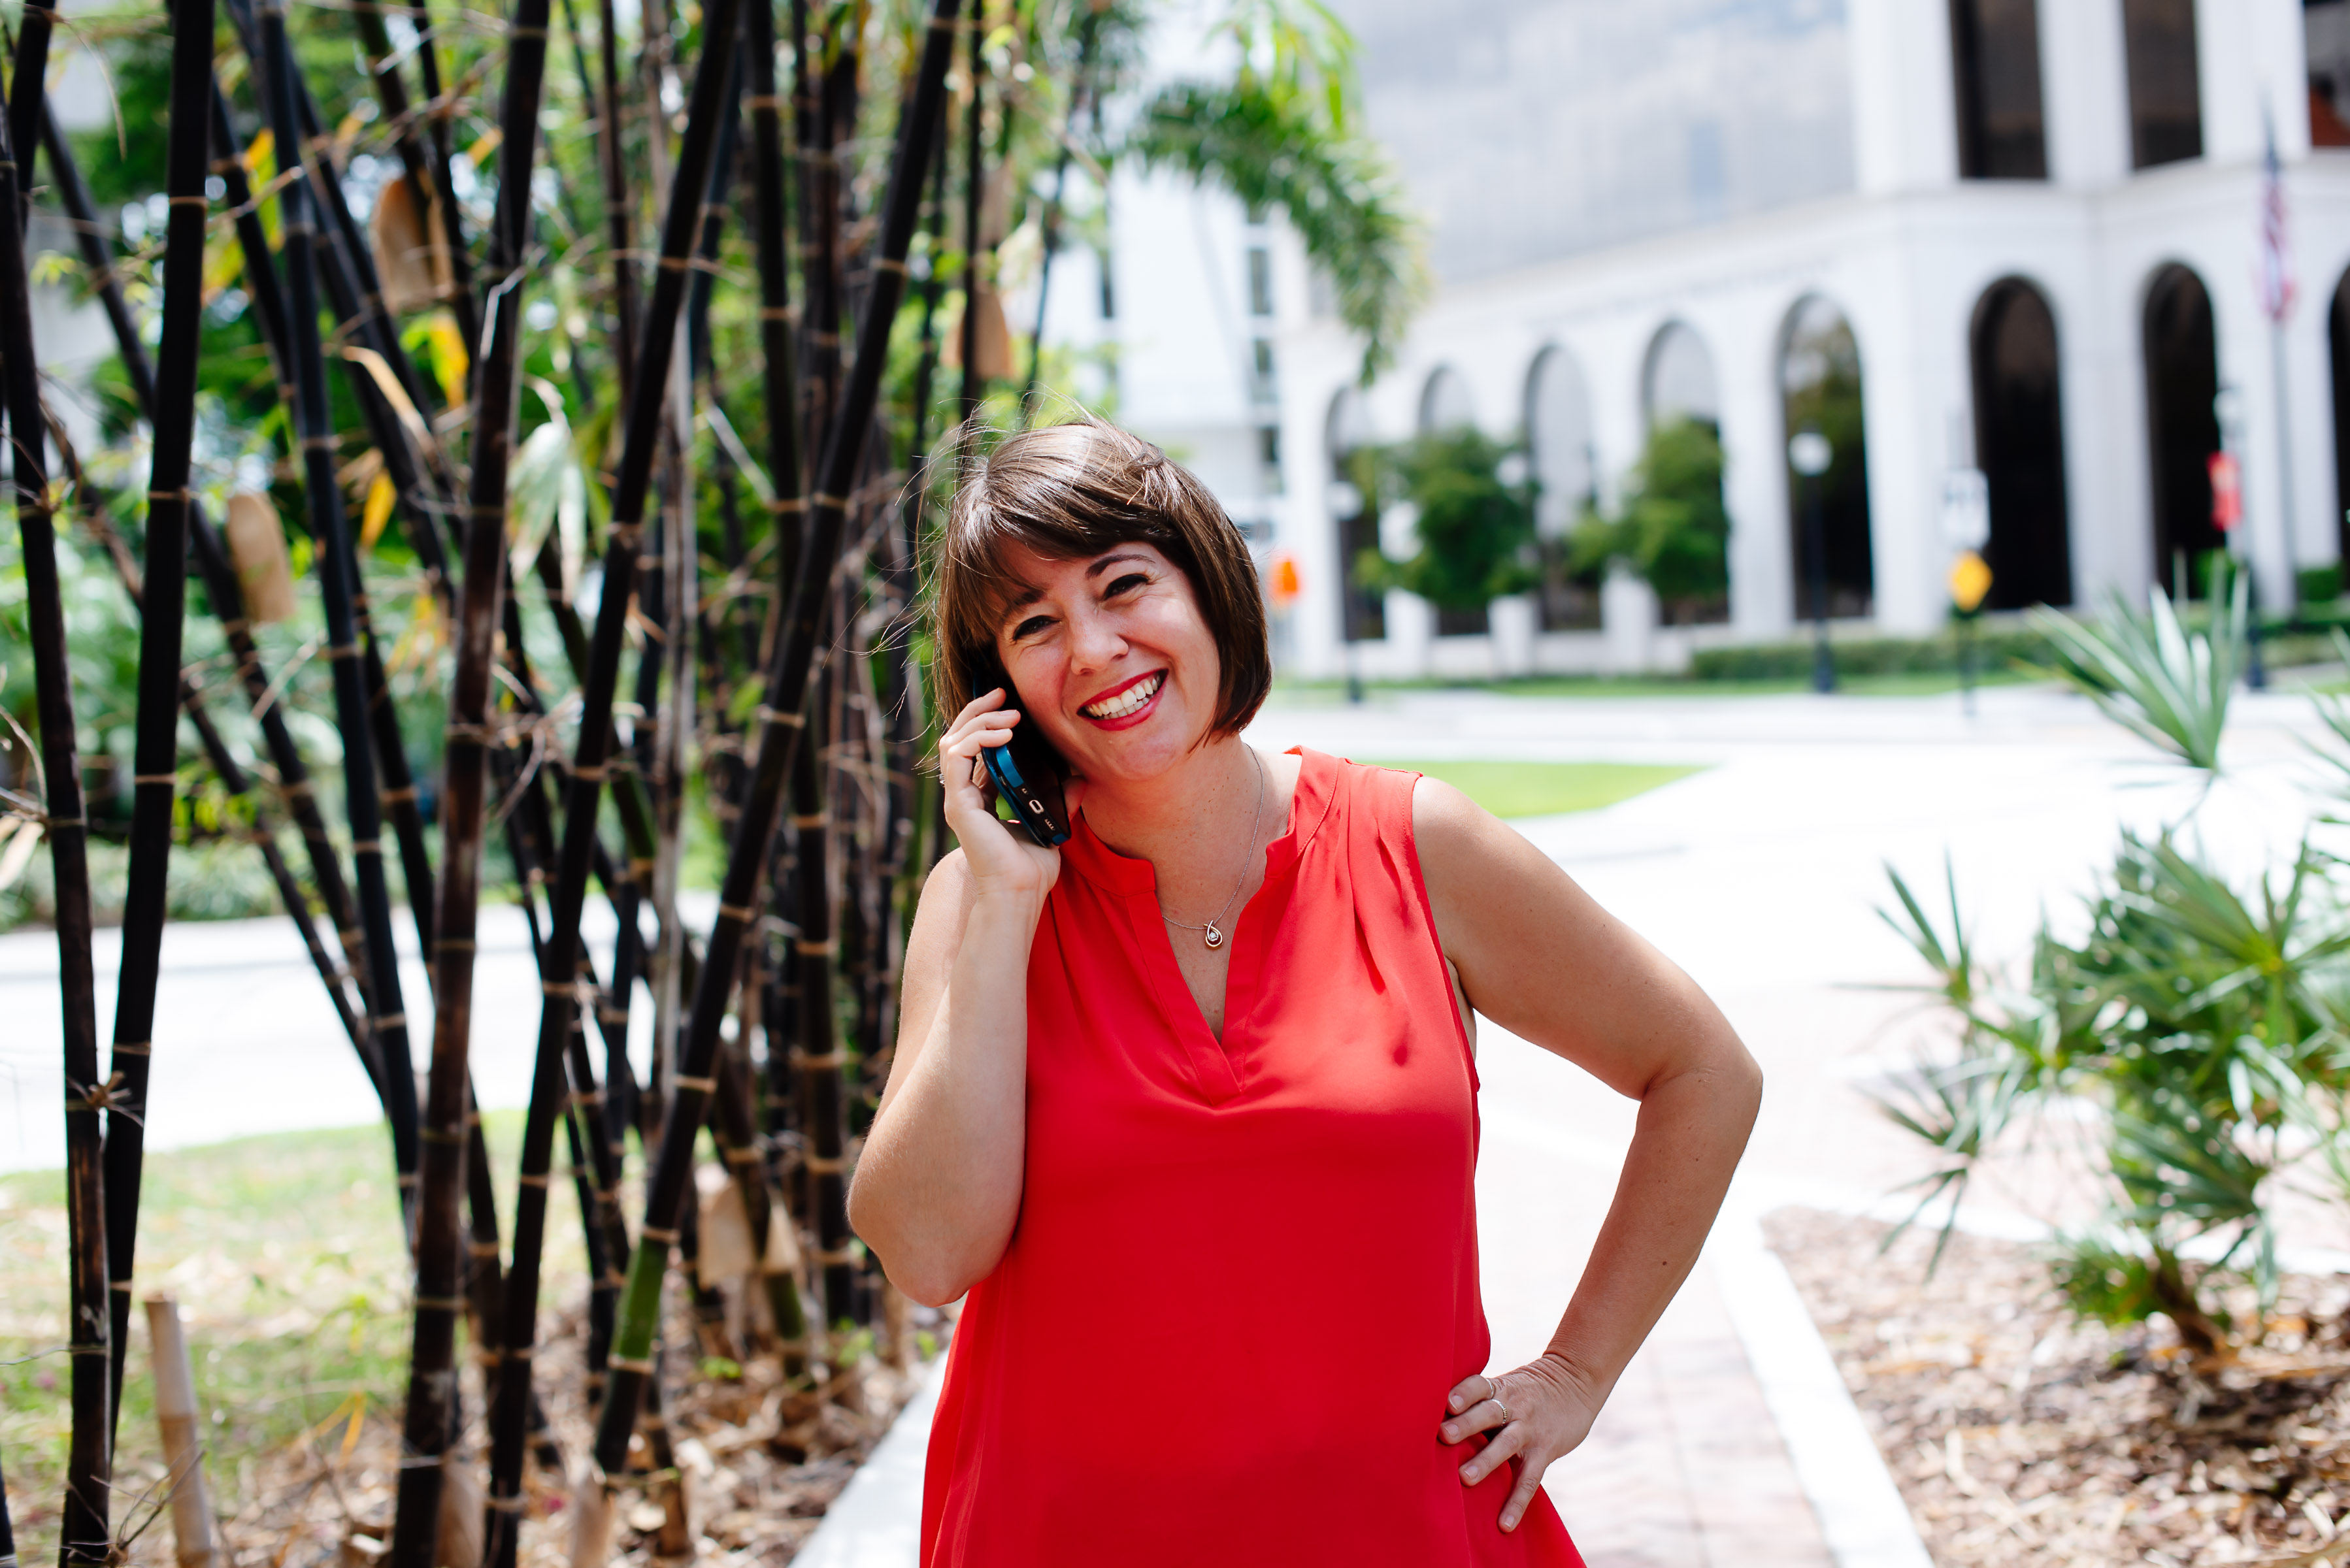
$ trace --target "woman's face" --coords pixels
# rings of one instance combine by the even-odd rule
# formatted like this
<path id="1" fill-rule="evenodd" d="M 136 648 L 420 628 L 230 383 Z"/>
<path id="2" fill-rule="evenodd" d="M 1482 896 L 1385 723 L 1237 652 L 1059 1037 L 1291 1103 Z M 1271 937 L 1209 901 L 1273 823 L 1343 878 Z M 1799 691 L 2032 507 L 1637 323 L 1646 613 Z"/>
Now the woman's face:
<path id="1" fill-rule="evenodd" d="M 1032 590 L 1005 608 L 997 628 L 997 651 L 1017 692 L 1009 701 L 1057 748 L 1075 771 L 1095 784 L 1153 777 L 1180 761 L 1209 733 L 1217 711 L 1221 688 L 1221 657 L 1187 576 L 1156 547 L 1140 542 L 1118 545 L 1094 556 L 1058 561 L 1016 547 L 1004 564 Z"/>

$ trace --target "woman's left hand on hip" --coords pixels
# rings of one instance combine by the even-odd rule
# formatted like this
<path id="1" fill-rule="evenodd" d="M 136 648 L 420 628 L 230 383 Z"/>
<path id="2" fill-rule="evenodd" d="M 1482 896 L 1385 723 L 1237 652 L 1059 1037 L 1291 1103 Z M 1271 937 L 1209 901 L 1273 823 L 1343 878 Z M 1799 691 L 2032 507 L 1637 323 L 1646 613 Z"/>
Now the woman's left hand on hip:
<path id="1" fill-rule="evenodd" d="M 1548 1465 L 1578 1447 L 1590 1430 L 1603 1397 L 1565 1357 L 1546 1355 L 1534 1362 L 1490 1378 L 1482 1375 L 1467 1378 L 1451 1389 L 1440 1435 L 1446 1444 L 1457 1444 L 1482 1432 L 1490 1440 L 1461 1468 L 1463 1484 L 1475 1485 L 1514 1459 L 1520 1473 L 1500 1512 L 1501 1529 L 1513 1531 L 1534 1499 Z"/>

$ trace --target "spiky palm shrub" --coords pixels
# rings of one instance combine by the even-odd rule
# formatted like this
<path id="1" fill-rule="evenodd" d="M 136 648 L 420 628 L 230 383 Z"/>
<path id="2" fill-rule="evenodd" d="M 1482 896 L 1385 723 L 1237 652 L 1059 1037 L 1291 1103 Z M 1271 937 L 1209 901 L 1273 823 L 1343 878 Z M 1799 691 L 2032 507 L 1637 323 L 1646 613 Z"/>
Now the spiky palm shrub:
<path id="1" fill-rule="evenodd" d="M 2043 607 L 2028 612 L 2033 627 L 2047 638 L 2057 656 L 2057 670 L 2109 718 L 2153 747 L 2210 778 L 2221 773 L 2220 748 L 2234 685 L 2244 664 L 2251 576 L 2238 572 L 2227 598 L 2217 602 L 2209 631 L 2193 634 L 2182 626 L 2168 599 L 2158 588 L 2149 590 L 2147 614 L 2137 615 L 2118 594 L 2111 597 L 2103 621 L 2093 627 Z"/>
<path id="2" fill-rule="evenodd" d="M 2272 1203 L 2288 1172 L 2311 1161 L 2350 1171 L 2343 1106 L 2350 1076 L 2350 910 L 2330 877 L 2337 864 L 2303 842 L 2290 862 L 2233 883 L 2202 859 L 2192 815 L 2151 838 L 2125 832 L 2112 868 L 2089 903 L 2087 935 L 2071 941 L 2043 927 L 2025 975 L 2006 981 L 1979 957 L 1967 933 L 1953 881 L 1945 925 L 1894 872 L 1898 909 L 1886 917 L 1934 974 L 1931 992 L 1960 1025 L 1956 1053 L 1916 1070 L 1883 1104 L 1896 1123 L 1936 1150 L 1918 1210 L 1946 1199 L 1945 1239 L 1973 1175 L 2026 1143 L 2059 1154 L 2080 1140 L 2039 1137 L 2053 1111 L 2086 1104 L 2103 1122 L 2086 1172 L 2107 1202 L 2100 1221 L 2061 1241 L 2053 1256 L 2053 1274 L 2077 1313 L 2120 1324 L 2164 1315 L 2196 1358 L 2210 1361 L 2263 1331 L 2230 1314 L 2228 1292 L 2248 1282 L 2264 1315 L 2279 1274 Z M 2184 630 L 2158 594 L 2145 618 L 2116 609 L 2101 627 L 2047 613 L 2039 618 L 2072 675 L 2117 722 L 2208 778 L 2216 771 L 2244 600 L 2240 591 L 2209 633 Z"/>

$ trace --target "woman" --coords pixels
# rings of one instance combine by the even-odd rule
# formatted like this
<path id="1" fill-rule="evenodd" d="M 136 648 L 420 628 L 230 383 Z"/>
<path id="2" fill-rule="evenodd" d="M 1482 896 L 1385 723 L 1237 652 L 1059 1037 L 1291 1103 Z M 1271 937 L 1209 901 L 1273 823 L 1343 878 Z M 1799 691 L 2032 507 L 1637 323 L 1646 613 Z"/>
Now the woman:
<path id="1" fill-rule="evenodd" d="M 925 1568 L 1580 1564 L 1539 1481 L 1574 1447 L 1697 1257 L 1756 1113 L 1760 1075 L 1723 1019 L 1692 983 L 1509 828 L 1440 782 L 1300 752 L 1264 756 L 1238 738 L 1271 683 L 1264 620 L 1246 545 L 1200 483 L 1149 445 L 1105 424 L 1082 421 L 1009 438 L 958 494 L 947 527 L 935 603 L 946 818 L 961 842 L 926 884 L 908 951 L 897 1058 L 856 1175 L 851 1220 L 901 1292 L 933 1305 L 966 1295 L 931 1439 L 921 1531 Z M 1638 1134 L 1596 1251 L 1546 1354 L 1490 1379 L 1475 1241 L 1472 1008 L 1643 1102 Z M 1066 760 L 1073 836 L 1054 850 L 993 816 L 979 755 L 1028 725 Z"/>

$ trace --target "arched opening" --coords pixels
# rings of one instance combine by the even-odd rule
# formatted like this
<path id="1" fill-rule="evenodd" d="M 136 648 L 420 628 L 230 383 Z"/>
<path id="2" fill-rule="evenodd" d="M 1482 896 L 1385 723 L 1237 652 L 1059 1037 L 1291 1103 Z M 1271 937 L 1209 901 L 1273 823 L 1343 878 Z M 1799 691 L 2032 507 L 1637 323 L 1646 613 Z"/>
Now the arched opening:
<path id="1" fill-rule="evenodd" d="M 1825 571 L 1826 613 L 1832 618 L 1866 618 L 1873 610 L 1873 561 L 1860 358 L 1856 339 L 1843 313 L 1823 296 L 1810 296 L 1798 302 L 1789 315 L 1782 343 L 1780 375 L 1784 430 L 1790 434 L 1814 428 L 1829 441 L 1832 462 L 1825 473 L 1811 481 L 1798 475 L 1782 453 L 1786 473 L 1794 574 L 1794 611 L 1799 618 L 1812 615 L 1815 575 Z M 1816 532 L 1809 509 L 1818 507 Z"/>
<path id="2" fill-rule="evenodd" d="M 1652 341 L 1644 365 L 1642 396 L 1646 423 L 1652 430 L 1685 418 L 1719 431 L 1720 403 L 1711 357 L 1700 337 L 1685 323 L 1676 320 L 1664 325 Z"/>
<path id="3" fill-rule="evenodd" d="M 1660 617 L 1670 625 L 1725 621 L 1729 618 L 1728 519 L 1722 486 L 1719 389 L 1711 352 L 1692 327 L 1676 319 L 1658 330 L 1644 362 L 1641 395 L 1647 427 L 1645 449 L 1627 484 L 1623 516 L 1638 543 L 1640 569 L 1657 593 Z"/>
<path id="4" fill-rule="evenodd" d="M 1328 465 L 1327 504 L 1336 534 L 1342 639 L 1349 642 L 1385 639 L 1384 597 L 1358 582 L 1357 566 L 1365 552 L 1376 552 L 1379 543 L 1376 478 L 1372 470 L 1374 434 L 1366 400 L 1355 388 L 1341 389 L 1332 401 L 1326 426 L 1326 451 Z"/>
<path id="5" fill-rule="evenodd" d="M 2045 180 L 2047 173 L 2036 0 L 1950 0 L 1960 176 L 1971 180 Z"/>
<path id="6" fill-rule="evenodd" d="M 1525 418 L 1529 462 L 1538 486 L 1534 519 L 1541 563 L 1541 583 L 1536 596 L 1540 624 L 1544 630 L 1591 629 L 1600 626 L 1599 570 L 1571 571 L 1566 542 L 1576 523 L 1596 504 L 1596 469 L 1587 385 L 1575 358 L 1565 349 L 1552 346 L 1539 354 L 1528 377 Z"/>
<path id="7" fill-rule="evenodd" d="M 1978 301 L 1970 334 L 1976 461 L 1987 478 L 1991 534 L 1983 553 L 1993 576 L 1986 607 L 2009 610 L 2037 603 L 2062 606 L 2073 601 L 2057 339 L 2053 314 L 2039 289 L 2019 277 L 1994 282 Z"/>
<path id="8" fill-rule="evenodd" d="M 2199 158 L 2202 153 L 2196 0 L 2122 0 L 2133 165 L 2137 170 Z"/>
<path id="9" fill-rule="evenodd" d="M 2214 405 L 2219 389 L 2214 318 L 2210 296 L 2197 275 L 2184 265 L 2170 263 L 2156 272 L 2147 293 L 2143 334 L 2157 577 L 2176 599 L 2195 597 L 2203 576 L 2199 566 L 2207 553 L 2224 548 L 2224 537 L 2214 523 L 2209 462 L 2222 444 Z"/>
<path id="10" fill-rule="evenodd" d="M 1423 388 L 1417 425 L 1421 433 L 1433 433 L 1475 427 L 1474 405 L 1465 379 L 1450 367 L 1440 367 L 1431 372 Z"/>
<path id="11" fill-rule="evenodd" d="M 1422 437 L 1450 435 L 1476 430 L 1474 402 L 1465 378 L 1450 367 L 1440 366 L 1431 372 L 1424 384 L 1419 408 L 1418 427 Z M 1437 633 L 1440 636 L 1484 635 L 1491 629 L 1488 607 L 1439 604 L 1433 606 Z"/>

